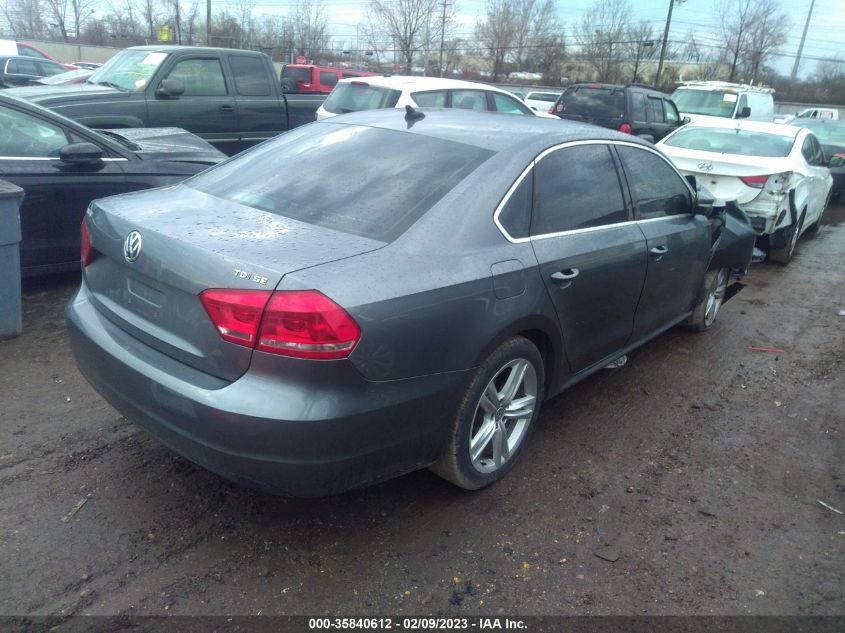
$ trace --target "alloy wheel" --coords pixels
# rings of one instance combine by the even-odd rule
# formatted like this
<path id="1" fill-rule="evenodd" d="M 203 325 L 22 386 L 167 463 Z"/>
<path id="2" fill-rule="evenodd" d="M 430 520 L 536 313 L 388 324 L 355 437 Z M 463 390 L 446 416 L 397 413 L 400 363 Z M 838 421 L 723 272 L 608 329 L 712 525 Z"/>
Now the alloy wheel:
<path id="1" fill-rule="evenodd" d="M 491 473 L 501 468 L 524 440 L 536 407 L 538 390 L 537 375 L 533 365 L 527 360 L 518 358 L 504 365 L 488 383 L 477 405 L 471 429 L 469 446 L 471 463 L 476 470 L 482 473 Z"/>
<path id="2" fill-rule="evenodd" d="M 705 326 L 709 327 L 714 321 L 724 299 L 727 287 L 728 279 L 728 273 L 727 269 L 722 269 L 718 272 L 714 286 L 708 297 L 705 312 Z"/>

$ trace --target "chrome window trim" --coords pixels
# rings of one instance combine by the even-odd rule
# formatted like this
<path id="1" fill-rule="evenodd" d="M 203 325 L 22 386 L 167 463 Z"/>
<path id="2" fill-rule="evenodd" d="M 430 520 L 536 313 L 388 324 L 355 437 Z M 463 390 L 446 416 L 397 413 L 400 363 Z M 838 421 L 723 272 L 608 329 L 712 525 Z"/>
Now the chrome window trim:
<path id="1" fill-rule="evenodd" d="M 586 145 L 613 145 L 634 147 L 651 153 L 662 159 L 675 172 L 685 185 L 694 200 L 696 193 L 685 178 L 670 160 L 654 149 L 640 144 L 624 141 L 601 139 L 593 139 L 566 142 L 548 148 L 537 155 L 521 173 L 508 190 L 494 211 L 493 218 L 495 224 L 504 237 L 510 242 L 516 244 L 562 236 L 590 232 L 633 224 L 639 224 L 665 220 L 674 218 L 681 214 L 641 220 L 630 220 L 623 222 L 600 226 L 583 228 L 518 238 L 512 237 L 500 222 L 499 215 L 515 191 L 527 175 L 532 171 L 539 161 L 554 152 L 571 147 Z"/>
<path id="2" fill-rule="evenodd" d="M 59 161 L 62 159 L 58 157 L 27 157 L 5 156 L 0 156 L 0 160 L 36 161 Z M 107 157 L 100 159 L 104 162 L 128 162 L 128 158 L 113 158 Z"/>

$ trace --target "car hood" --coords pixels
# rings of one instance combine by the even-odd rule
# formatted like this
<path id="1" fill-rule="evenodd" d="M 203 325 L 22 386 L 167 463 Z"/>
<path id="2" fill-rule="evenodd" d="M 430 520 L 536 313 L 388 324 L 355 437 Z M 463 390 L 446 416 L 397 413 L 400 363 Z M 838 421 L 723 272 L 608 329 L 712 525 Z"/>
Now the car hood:
<path id="1" fill-rule="evenodd" d="M 117 89 L 88 83 L 82 84 L 67 84 L 55 86 L 33 86 L 7 89 L 5 94 L 43 105 L 49 106 L 58 103 L 70 103 L 76 101 L 88 101 L 95 97 L 99 100 L 110 99 L 117 99 L 125 97 L 128 93 Z"/>
<path id="2" fill-rule="evenodd" d="M 226 159 L 226 155 L 218 150 L 201 138 L 183 129 L 170 127 L 171 128 L 125 128 L 117 130 L 97 130 L 108 136 L 119 136 L 135 144 L 138 149 L 133 150 L 142 160 L 164 160 L 186 162 L 196 162 L 214 164 Z"/>

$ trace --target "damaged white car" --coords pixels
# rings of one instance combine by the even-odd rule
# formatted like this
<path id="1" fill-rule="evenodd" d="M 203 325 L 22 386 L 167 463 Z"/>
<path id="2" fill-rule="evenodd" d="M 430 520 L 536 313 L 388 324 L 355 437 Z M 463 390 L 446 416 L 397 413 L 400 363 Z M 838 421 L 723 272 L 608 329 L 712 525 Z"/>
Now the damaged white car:
<path id="1" fill-rule="evenodd" d="M 769 259 L 786 264 L 791 259 L 798 239 L 806 231 L 816 231 L 829 200 L 833 181 L 828 167 L 830 163 L 817 139 L 809 130 L 771 123 L 725 120 L 690 123 L 659 141 L 658 146 L 675 164 L 682 173 L 692 175 L 718 199 L 737 202 L 747 214 L 758 237 L 758 246 L 767 251 Z M 842 157 L 833 157 L 832 161 L 842 161 Z"/>

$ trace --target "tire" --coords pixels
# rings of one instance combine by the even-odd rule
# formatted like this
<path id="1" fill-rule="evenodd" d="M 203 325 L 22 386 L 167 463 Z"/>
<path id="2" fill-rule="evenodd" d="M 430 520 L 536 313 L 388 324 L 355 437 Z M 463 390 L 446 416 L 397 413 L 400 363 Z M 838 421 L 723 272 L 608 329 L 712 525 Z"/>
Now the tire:
<path id="1" fill-rule="evenodd" d="M 493 352 L 476 371 L 459 406 L 446 449 L 439 459 L 430 469 L 439 476 L 464 489 L 475 490 L 488 486 L 506 475 L 517 461 L 529 439 L 543 401 L 545 380 L 543 360 L 536 346 L 525 337 L 517 336 L 506 341 Z M 513 380 L 518 380 L 514 389 Z"/>
<path id="2" fill-rule="evenodd" d="M 790 231 L 788 238 L 783 246 L 778 248 L 770 248 L 768 254 L 768 258 L 774 262 L 786 265 L 790 262 L 793 256 L 796 245 L 800 236 L 804 218 L 803 213 L 795 227 L 787 227 L 781 231 Z"/>
<path id="3" fill-rule="evenodd" d="M 708 271 L 705 276 L 703 297 L 695 307 L 691 315 L 681 323 L 683 327 L 691 331 L 701 332 L 709 329 L 715 321 L 719 310 L 724 300 L 725 294 L 730 276 L 729 268 L 723 268 L 715 271 Z"/>

